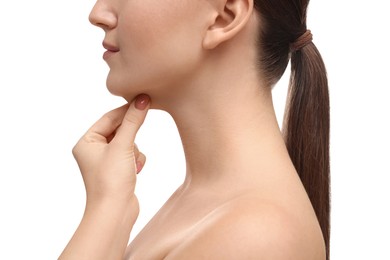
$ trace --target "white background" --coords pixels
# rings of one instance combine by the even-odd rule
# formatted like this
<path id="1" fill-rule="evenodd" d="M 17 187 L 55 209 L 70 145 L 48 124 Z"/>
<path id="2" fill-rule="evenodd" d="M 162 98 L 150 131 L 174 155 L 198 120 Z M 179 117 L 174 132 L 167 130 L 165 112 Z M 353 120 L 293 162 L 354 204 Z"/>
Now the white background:
<path id="1" fill-rule="evenodd" d="M 88 23 L 87 17 L 94 2 L 77 0 L 57 1 L 52 0 L 16 1 L 0 0 L 0 242 L 0 259 L 56 259 L 75 230 L 83 213 L 85 195 L 81 176 L 71 154 L 72 147 L 89 126 L 105 112 L 124 103 L 121 98 L 111 96 L 104 86 L 108 68 L 101 57 L 103 32 Z M 308 26 L 313 32 L 316 44 L 322 54 L 328 68 L 331 99 L 332 227 L 331 254 L 333 260 L 358 259 L 389 260 L 390 206 L 389 126 L 390 98 L 389 11 L 385 0 L 328 0 L 324 1 L 312 1 L 309 11 Z M 151 111 L 136 141 L 148 157 L 148 163 L 138 180 L 137 193 L 141 206 L 141 214 L 133 231 L 132 238 L 182 181 L 184 176 L 184 159 L 178 134 L 171 118 L 163 112 Z M 279 118 L 282 117 L 288 74 L 275 89 L 275 103 Z"/>

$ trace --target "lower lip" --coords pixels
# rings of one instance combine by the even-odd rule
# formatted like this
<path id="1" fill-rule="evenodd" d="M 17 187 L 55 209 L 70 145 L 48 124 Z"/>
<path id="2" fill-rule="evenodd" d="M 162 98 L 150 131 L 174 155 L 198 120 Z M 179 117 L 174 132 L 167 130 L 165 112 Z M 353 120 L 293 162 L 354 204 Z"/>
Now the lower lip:
<path id="1" fill-rule="evenodd" d="M 116 53 L 118 52 L 116 51 L 106 51 L 105 53 L 104 51 L 103 58 L 105 60 L 106 60 L 112 56 Z"/>

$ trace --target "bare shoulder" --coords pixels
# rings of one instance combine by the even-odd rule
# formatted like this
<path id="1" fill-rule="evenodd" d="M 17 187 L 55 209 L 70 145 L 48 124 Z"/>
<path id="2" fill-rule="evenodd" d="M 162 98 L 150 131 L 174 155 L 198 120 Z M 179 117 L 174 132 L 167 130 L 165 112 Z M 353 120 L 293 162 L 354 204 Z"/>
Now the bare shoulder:
<path id="1" fill-rule="evenodd" d="M 313 231 L 308 227 L 306 222 L 301 219 L 284 208 L 278 205 L 251 198 L 240 198 L 224 205 L 208 216 L 194 228 L 193 234 L 189 237 L 166 257 L 166 259 L 259 259 L 285 260 L 287 259 L 312 260 L 325 260 L 325 255 L 322 240 L 318 238 L 318 232 Z"/>

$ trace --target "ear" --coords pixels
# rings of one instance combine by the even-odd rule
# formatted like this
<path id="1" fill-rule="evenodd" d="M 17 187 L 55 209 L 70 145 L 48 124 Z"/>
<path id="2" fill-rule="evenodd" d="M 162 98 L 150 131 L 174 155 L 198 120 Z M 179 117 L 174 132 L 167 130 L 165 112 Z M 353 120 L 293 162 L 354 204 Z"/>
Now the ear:
<path id="1" fill-rule="evenodd" d="M 212 23 L 208 28 L 204 37 L 203 42 L 203 47 L 206 49 L 212 49 L 216 47 L 220 44 L 232 38 L 239 32 L 244 28 L 252 14 L 253 10 L 253 0 L 217 0 L 218 4 L 214 6 L 217 9 L 216 16 Z"/>

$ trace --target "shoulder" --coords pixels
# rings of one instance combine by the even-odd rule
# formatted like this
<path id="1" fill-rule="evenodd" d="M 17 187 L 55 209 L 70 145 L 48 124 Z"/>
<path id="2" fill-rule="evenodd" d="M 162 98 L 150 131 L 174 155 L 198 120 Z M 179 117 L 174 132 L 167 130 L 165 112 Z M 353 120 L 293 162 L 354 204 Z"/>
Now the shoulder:
<path id="1" fill-rule="evenodd" d="M 255 199 L 240 199 L 229 203 L 220 208 L 211 215 L 204 219 L 194 234 L 185 241 L 165 259 L 262 259 L 283 260 L 287 259 L 314 260 L 321 260 L 325 258 L 319 253 L 314 251 L 305 231 L 298 218 L 292 216 L 286 209 L 278 205 L 260 201 Z"/>

